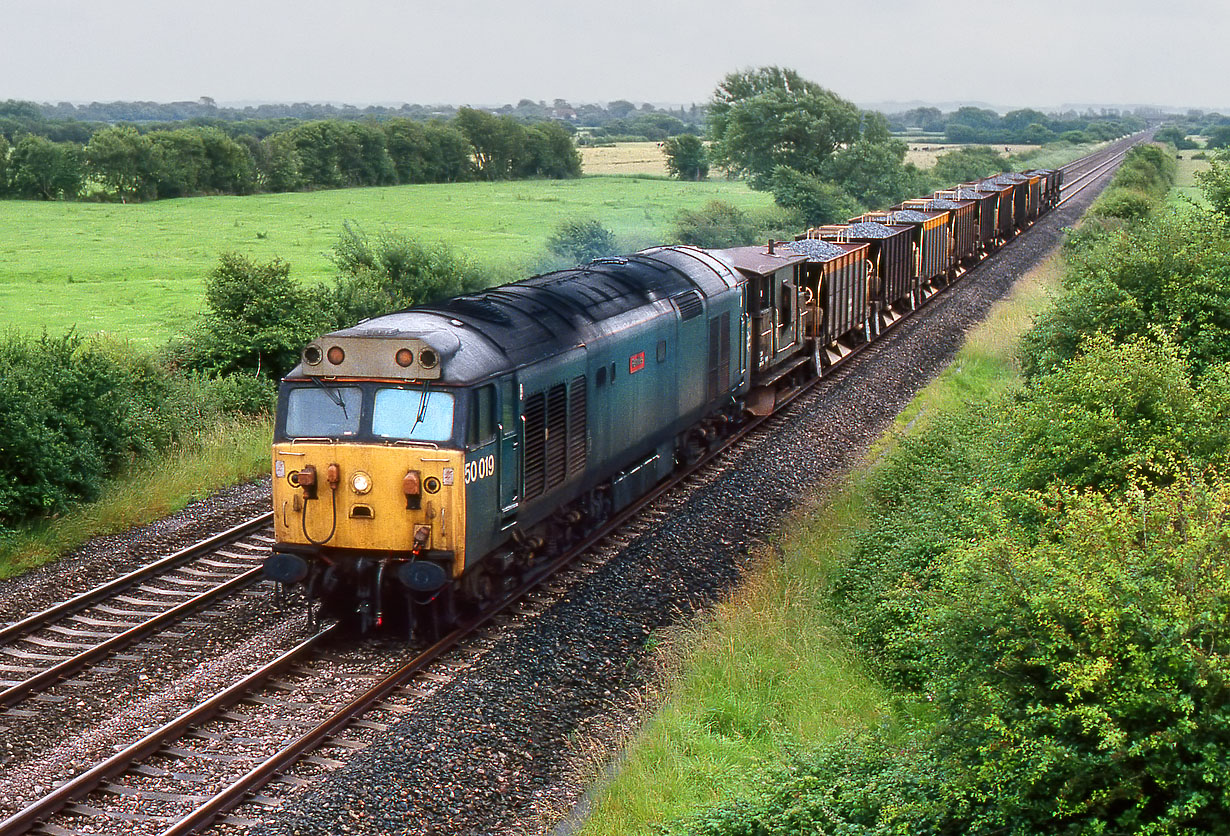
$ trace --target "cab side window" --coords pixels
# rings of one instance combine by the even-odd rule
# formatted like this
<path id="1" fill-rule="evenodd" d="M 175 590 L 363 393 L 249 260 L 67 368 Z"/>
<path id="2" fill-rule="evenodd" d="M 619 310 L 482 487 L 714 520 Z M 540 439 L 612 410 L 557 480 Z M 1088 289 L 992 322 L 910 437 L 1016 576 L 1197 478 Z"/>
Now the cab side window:
<path id="1" fill-rule="evenodd" d="M 496 432 L 495 407 L 495 393 L 493 385 L 486 385 L 471 392 L 470 415 L 467 437 L 467 443 L 472 446 L 482 444 L 492 439 Z"/>

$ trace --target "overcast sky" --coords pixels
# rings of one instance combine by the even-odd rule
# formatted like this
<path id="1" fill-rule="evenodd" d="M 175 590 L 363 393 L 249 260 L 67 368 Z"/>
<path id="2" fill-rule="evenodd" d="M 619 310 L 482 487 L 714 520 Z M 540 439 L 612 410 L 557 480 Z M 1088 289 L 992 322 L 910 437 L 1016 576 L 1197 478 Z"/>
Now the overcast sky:
<path id="1" fill-rule="evenodd" d="M 0 0 L 3 39 L 0 51 L 0 97 L 41 101 L 192 100 L 207 95 L 221 102 L 296 102 L 502 104 L 521 100 L 704 102 L 722 76 L 733 70 L 769 64 L 784 65 L 854 101 L 981 101 L 997 105 L 1052 107 L 1067 103 L 1152 104 L 1230 110 L 1230 3 L 1226 0 L 743 0 L 469 0 L 451 4 L 443 0 L 208 0 L 189 4 L 168 0 Z"/>

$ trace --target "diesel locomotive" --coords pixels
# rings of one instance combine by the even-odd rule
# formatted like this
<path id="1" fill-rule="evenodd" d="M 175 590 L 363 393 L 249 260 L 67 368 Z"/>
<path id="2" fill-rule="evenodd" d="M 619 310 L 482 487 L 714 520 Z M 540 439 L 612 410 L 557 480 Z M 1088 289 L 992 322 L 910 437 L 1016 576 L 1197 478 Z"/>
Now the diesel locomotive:
<path id="1" fill-rule="evenodd" d="M 765 246 L 710 250 L 681 246 L 658 247 L 371 319 L 313 340 L 280 387 L 272 455 L 275 540 L 264 574 L 284 586 L 301 586 L 325 615 L 352 620 L 362 631 L 385 625 L 429 637 L 447 631 L 459 612 L 495 600 L 537 564 L 562 551 L 663 480 L 680 464 L 694 461 L 749 415 L 770 413 L 780 393 L 818 375 L 899 320 L 1059 200 L 1060 171 L 1040 171 L 985 180 Z"/>

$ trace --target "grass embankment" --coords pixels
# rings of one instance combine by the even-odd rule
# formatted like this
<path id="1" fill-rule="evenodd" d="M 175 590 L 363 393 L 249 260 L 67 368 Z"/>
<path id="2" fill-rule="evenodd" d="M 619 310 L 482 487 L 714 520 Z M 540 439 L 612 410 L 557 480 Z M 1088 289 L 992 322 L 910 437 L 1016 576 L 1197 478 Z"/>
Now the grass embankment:
<path id="1" fill-rule="evenodd" d="M 140 462 L 108 482 L 99 501 L 76 506 L 64 514 L 22 528 L 0 540 L 0 579 L 9 578 L 57 559 L 93 537 L 115 533 L 162 518 L 219 489 L 247 482 L 269 472 L 272 423 L 269 419 L 235 417 L 201 431 L 199 437 L 159 456 L 156 462 Z"/>
<path id="2" fill-rule="evenodd" d="M 782 559 L 768 558 L 735 598 L 717 609 L 712 621 L 664 638 L 662 654 L 667 683 L 663 706 L 631 743 L 615 776 L 597 790 L 593 811 L 583 831 L 586 836 L 647 833 L 719 799 L 739 794 L 749 770 L 786 760 L 785 755 L 827 740 L 846 730 L 862 727 L 894 711 L 890 694 L 866 673 L 838 628 L 827 580 L 837 561 L 849 552 L 850 537 L 865 523 L 866 477 L 883 457 L 903 437 L 919 431 L 933 417 L 1005 390 L 1020 379 L 1014 356 L 1019 338 L 1059 285 L 1061 271 L 1059 255 L 1022 278 L 1009 298 L 996 305 L 987 319 L 971 332 L 954 362 L 913 400 L 869 453 L 866 466 L 852 473 L 843 486 L 799 513 L 780 544 Z"/>
<path id="3" fill-rule="evenodd" d="M 1201 153 L 1196 151 L 1185 151 L 1178 154 L 1175 186 L 1171 191 L 1169 199 L 1172 204 L 1180 204 L 1191 201 L 1207 209 L 1209 205 L 1195 178 L 1197 173 L 1209 170 L 1210 166 L 1207 159 L 1193 159 L 1194 154 Z"/>
<path id="4" fill-rule="evenodd" d="M 390 228 L 429 244 L 443 242 L 483 265 L 510 271 L 510 279 L 530 269 L 545 254 L 547 238 L 562 219 L 594 216 L 632 248 L 661 242 L 679 209 L 697 209 L 717 198 L 747 210 L 771 206 L 771 194 L 751 191 L 744 183 L 719 180 L 696 183 L 633 177 L 586 177 L 576 180 L 414 185 L 298 193 L 187 198 L 128 205 L 0 200 L 0 329 L 12 327 L 26 333 L 104 331 L 153 346 L 181 331 L 201 308 L 203 281 L 222 252 L 238 251 L 261 263 L 277 257 L 291 263 L 294 276 L 304 284 L 327 280 L 336 272 L 328 257 L 347 220 L 373 234 Z"/>

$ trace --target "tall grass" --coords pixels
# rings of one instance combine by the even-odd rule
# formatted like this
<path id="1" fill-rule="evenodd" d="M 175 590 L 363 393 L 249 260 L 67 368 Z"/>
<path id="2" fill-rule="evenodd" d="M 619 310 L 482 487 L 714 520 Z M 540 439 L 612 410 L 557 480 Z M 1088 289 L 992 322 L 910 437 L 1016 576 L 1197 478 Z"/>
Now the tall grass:
<path id="1" fill-rule="evenodd" d="M 234 417 L 202 430 L 199 437 L 151 460 L 139 462 L 110 482 L 101 500 L 76 507 L 62 515 L 21 528 L 0 542 L 0 578 L 11 577 L 54 560 L 95 536 L 114 533 L 159 519 L 216 490 L 260 477 L 269 472 L 272 425 L 270 418 L 241 418 Z"/>
<path id="2" fill-rule="evenodd" d="M 662 636 L 660 654 L 668 682 L 663 707 L 632 742 L 615 778 L 600 790 L 593 813 L 584 830 L 586 834 L 652 833 L 653 823 L 671 819 L 728 794 L 748 771 L 783 757 L 801 742 L 827 740 L 845 729 L 874 721 L 887 711 L 885 694 L 861 669 L 841 635 L 835 630 L 824 597 L 824 580 L 848 532 L 862 520 L 856 492 L 844 492 L 826 502 L 822 513 L 802 515 L 778 554 L 769 552 L 735 597 L 718 607 L 710 621 L 677 629 Z"/>
<path id="3" fill-rule="evenodd" d="M 776 555 L 767 556 L 735 597 L 721 605 L 709 621 L 664 635 L 661 649 L 665 682 L 660 708 L 628 744 L 613 776 L 600 782 L 593 794 L 593 810 L 582 832 L 588 836 L 649 833 L 720 798 L 740 796 L 750 776 L 763 767 L 786 760 L 790 753 L 825 741 L 846 730 L 863 727 L 897 711 L 914 712 L 918 707 L 894 705 L 887 691 L 873 681 L 835 626 L 842 620 L 833 611 L 829 579 L 860 527 L 875 523 L 866 518 L 865 480 L 885 451 L 906 434 L 919 431 L 933 416 L 1010 387 L 1020 379 L 1015 355 L 1019 338 L 1059 285 L 1061 262 L 1057 256 L 1021 278 L 1009 298 L 994 306 L 986 320 L 971 332 L 953 363 L 921 392 L 869 452 L 866 465 L 849 475 L 844 485 L 786 523 Z"/>

